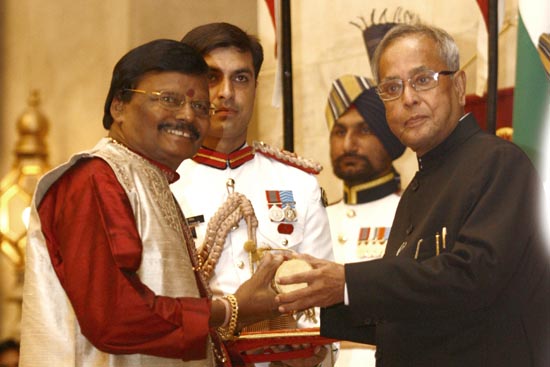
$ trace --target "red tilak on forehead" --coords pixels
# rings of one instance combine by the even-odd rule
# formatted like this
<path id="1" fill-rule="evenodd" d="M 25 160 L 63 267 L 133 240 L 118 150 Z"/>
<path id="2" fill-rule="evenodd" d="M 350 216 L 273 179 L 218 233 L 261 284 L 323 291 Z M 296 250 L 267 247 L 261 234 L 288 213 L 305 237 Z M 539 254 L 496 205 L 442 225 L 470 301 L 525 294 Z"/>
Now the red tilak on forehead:
<path id="1" fill-rule="evenodd" d="M 193 89 L 189 89 L 188 91 L 187 89 L 186 96 L 191 98 L 192 97 L 194 96 L 195 92 L 195 90 Z"/>

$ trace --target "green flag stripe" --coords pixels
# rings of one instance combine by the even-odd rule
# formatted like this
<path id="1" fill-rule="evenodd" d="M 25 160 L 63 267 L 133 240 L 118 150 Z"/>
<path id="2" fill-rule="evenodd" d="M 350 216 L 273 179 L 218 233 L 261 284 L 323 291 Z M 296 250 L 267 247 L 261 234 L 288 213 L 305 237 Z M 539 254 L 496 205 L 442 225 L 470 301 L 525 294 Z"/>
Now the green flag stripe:
<path id="1" fill-rule="evenodd" d="M 545 76 L 545 72 L 537 48 L 530 39 L 520 13 L 518 25 L 516 77 L 514 96 L 513 123 L 513 141 L 527 153 L 535 165 L 540 168 L 543 143 L 543 134 L 546 121 L 550 118 L 550 83 Z"/>

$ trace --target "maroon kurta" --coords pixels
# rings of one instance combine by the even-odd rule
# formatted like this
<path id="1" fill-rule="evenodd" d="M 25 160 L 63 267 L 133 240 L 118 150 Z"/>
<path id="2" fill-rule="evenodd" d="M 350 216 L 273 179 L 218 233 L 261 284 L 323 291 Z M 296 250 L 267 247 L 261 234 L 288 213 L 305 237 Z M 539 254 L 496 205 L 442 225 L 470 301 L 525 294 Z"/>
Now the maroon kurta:
<path id="1" fill-rule="evenodd" d="M 142 258 L 142 245 L 128 197 L 109 165 L 100 158 L 82 159 L 53 184 L 45 196 L 38 209 L 52 264 L 61 284 L 69 298 L 83 333 L 95 347 L 105 352 L 116 354 L 136 353 L 188 360 L 204 358 L 209 327 L 210 301 L 206 298 L 171 298 L 154 294 L 152 290 L 142 283 L 136 273 L 140 266 Z M 178 176 L 174 172 L 165 172 L 173 178 Z"/>

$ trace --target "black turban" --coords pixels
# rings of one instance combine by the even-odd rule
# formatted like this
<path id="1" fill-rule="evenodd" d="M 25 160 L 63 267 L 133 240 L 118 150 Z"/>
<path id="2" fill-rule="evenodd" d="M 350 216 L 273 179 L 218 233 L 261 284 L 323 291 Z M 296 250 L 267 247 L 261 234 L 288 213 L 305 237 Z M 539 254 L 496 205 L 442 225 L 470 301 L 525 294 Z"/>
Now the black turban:
<path id="1" fill-rule="evenodd" d="M 356 107 L 358 111 L 373 132 L 379 139 L 392 159 L 395 160 L 403 154 L 405 148 L 390 130 L 386 120 L 384 104 L 378 95 L 372 81 L 364 77 L 350 75 L 346 75 L 337 79 L 332 83 L 332 87 L 328 99 L 326 110 L 326 116 L 329 129 L 332 129 L 335 121 L 349 109 L 352 105 Z"/>

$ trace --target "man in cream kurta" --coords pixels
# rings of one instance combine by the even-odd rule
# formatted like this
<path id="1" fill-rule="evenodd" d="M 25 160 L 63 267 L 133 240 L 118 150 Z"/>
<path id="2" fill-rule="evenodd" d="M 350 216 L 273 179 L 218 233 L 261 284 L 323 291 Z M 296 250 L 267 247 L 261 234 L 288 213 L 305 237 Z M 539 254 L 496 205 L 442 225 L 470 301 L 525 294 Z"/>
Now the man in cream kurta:
<path id="1" fill-rule="evenodd" d="M 196 253 L 190 230 L 169 188 L 169 184 L 179 179 L 176 169 L 182 161 L 196 154 L 209 125 L 210 103 L 208 99 L 207 66 L 202 57 L 190 47 L 174 40 L 155 40 L 131 50 L 116 64 L 105 106 L 103 124 L 110 136 L 101 140 L 93 149 L 76 155 L 68 162 L 47 173 L 39 182 L 33 201 L 27 248 L 27 261 L 23 300 L 21 365 L 27 367 L 161 367 L 214 366 L 228 361 L 218 337 L 234 333 L 237 323 L 245 325 L 275 316 L 275 293 L 271 288 L 272 278 L 282 259 L 266 258 L 252 279 L 235 290 L 229 301 L 211 299 L 211 293 L 202 274 L 200 259 Z"/>
<path id="2" fill-rule="evenodd" d="M 63 260 L 51 260 L 37 208 L 52 185 L 65 173 L 69 172 L 71 179 L 77 180 L 85 174 L 102 186 L 98 196 L 103 204 L 117 191 L 111 191 L 110 181 L 103 179 L 97 172 L 101 169 L 111 168 L 129 200 L 143 246 L 140 265 L 136 272 L 143 284 L 143 288 L 167 297 L 187 297 L 201 299 L 193 268 L 185 243 L 191 240 L 185 236 L 183 223 L 179 216 L 176 204 L 169 192 L 168 180 L 163 171 L 142 157 L 108 139 L 102 139 L 94 150 L 74 156 L 70 161 L 47 174 L 40 182 L 36 191 L 28 237 L 24 311 L 22 327 L 23 348 L 21 366 L 34 366 L 40 360 L 40 365 L 55 366 L 201 366 L 214 365 L 211 351 L 205 354 L 206 359 L 186 363 L 180 359 L 168 358 L 142 354 L 114 354 L 115 345 L 110 345 L 108 337 L 94 334 L 99 331 L 108 332 L 104 327 L 123 333 L 128 326 L 118 318 L 110 321 L 108 316 L 83 330 L 64 288 L 69 288 L 77 275 L 65 274 L 61 284 L 55 271 L 61 271 L 57 265 Z M 133 281 L 122 276 L 107 280 L 116 287 L 109 288 L 105 284 L 105 289 L 114 291 L 118 289 L 126 298 L 119 300 L 127 305 L 126 312 L 133 314 L 131 301 L 138 302 L 139 296 L 131 294 Z M 118 263 L 140 261 L 139 257 L 131 260 L 130 254 L 120 254 L 113 248 L 112 255 Z M 75 203 L 74 213 L 92 211 L 89 205 L 79 209 L 78 204 L 88 204 L 88 195 L 81 191 L 81 203 Z M 124 338 L 121 334 L 120 341 L 130 349 L 133 342 L 138 349 L 138 338 Z M 89 227 L 95 231 L 114 231 L 118 226 L 103 229 L 89 222 Z M 209 328 L 205 324 L 202 331 L 196 334 L 198 338 L 207 338 Z M 191 308 L 180 316 L 184 319 L 197 317 Z M 106 270 L 108 262 L 98 268 L 81 270 L 98 273 Z M 74 191 L 61 193 L 58 197 L 65 196 L 69 206 Z M 137 328 L 144 332 L 147 326 L 144 314 L 133 311 L 144 321 L 144 325 Z M 95 282 L 98 289 L 89 291 L 90 297 L 102 297 L 94 292 L 102 289 L 99 282 Z M 139 336 L 155 331 L 162 334 L 164 328 L 159 325 Z M 185 328 L 185 335 L 191 338 L 198 330 Z M 168 322 L 170 318 L 159 313 L 158 322 Z M 202 342 L 202 350 L 210 350 L 210 345 Z M 208 315 L 206 298 L 201 306 Z M 111 349 L 111 353 L 105 353 L 96 347 Z M 120 316 L 115 309 L 111 309 L 112 316 Z M 103 159 L 108 165 L 98 162 L 97 158 Z M 92 298 L 88 305 L 97 306 Z M 93 261 L 94 265 L 100 265 L 101 261 Z M 108 205 L 117 206 L 115 201 Z M 125 212 L 122 205 L 118 210 Z M 82 251 L 87 248 L 83 242 Z M 91 274 L 90 279 L 98 280 Z"/>

